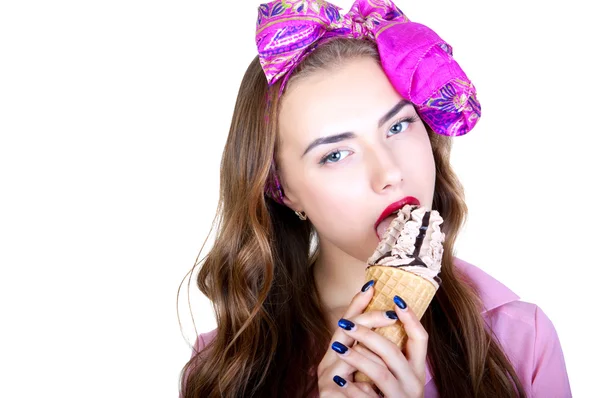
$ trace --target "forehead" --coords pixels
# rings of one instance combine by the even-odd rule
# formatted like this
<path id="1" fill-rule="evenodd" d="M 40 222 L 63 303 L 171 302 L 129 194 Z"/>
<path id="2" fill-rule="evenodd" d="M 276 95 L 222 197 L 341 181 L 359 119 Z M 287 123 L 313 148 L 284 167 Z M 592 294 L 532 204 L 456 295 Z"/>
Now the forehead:
<path id="1" fill-rule="evenodd" d="M 304 144 L 318 137 L 348 131 L 353 131 L 360 135 L 360 130 L 372 129 L 383 114 L 401 99 L 376 61 L 370 58 L 364 57 L 350 60 L 333 70 L 329 69 L 315 72 L 292 83 L 282 98 L 279 119 L 279 138 L 282 145 Z"/>

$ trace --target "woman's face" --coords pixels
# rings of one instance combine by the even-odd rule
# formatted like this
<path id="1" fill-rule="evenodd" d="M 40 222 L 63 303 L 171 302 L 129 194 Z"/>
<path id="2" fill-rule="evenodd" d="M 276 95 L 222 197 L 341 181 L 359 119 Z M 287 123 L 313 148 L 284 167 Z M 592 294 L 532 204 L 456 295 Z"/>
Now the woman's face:
<path id="1" fill-rule="evenodd" d="M 380 66 L 372 58 L 362 57 L 350 61 L 333 71 L 328 70 L 320 71 L 293 82 L 282 98 L 279 120 L 279 147 L 277 161 L 284 192 L 286 205 L 294 210 L 303 210 L 317 230 L 321 246 L 333 246 L 365 263 L 379 241 L 374 225 L 387 206 L 407 196 L 416 197 L 422 206 L 431 209 L 435 183 L 435 165 L 431 146 L 426 129 L 410 102 L 403 100 L 390 83 Z"/>

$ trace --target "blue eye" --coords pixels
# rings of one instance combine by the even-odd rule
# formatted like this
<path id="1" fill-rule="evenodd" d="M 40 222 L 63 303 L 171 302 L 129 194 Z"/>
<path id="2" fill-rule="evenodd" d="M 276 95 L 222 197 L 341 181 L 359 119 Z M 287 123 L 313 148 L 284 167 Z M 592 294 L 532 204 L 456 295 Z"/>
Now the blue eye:
<path id="1" fill-rule="evenodd" d="M 389 131 L 394 133 L 392 134 L 388 134 L 388 136 L 395 135 L 406 130 L 410 124 L 416 122 L 414 121 L 418 121 L 416 116 L 411 116 L 411 117 L 400 120 L 395 123 Z M 402 130 L 398 131 L 398 129 L 396 129 L 396 126 L 401 126 L 405 127 Z"/>
<path id="2" fill-rule="evenodd" d="M 319 162 L 320 166 L 326 163 L 335 163 L 346 157 L 341 155 L 341 154 L 345 152 L 348 153 L 351 151 L 343 150 L 334 150 L 328 154 L 323 157 Z"/>
<path id="3" fill-rule="evenodd" d="M 387 136 L 393 136 L 405 131 L 409 126 L 409 125 L 420 119 L 415 115 L 399 120 L 389 129 L 392 134 L 388 134 Z M 322 157 L 319 162 L 319 165 L 323 165 L 329 163 L 336 163 L 348 156 L 352 151 L 346 150 L 339 150 L 337 149 Z M 346 155 L 342 154 L 346 153 Z"/>

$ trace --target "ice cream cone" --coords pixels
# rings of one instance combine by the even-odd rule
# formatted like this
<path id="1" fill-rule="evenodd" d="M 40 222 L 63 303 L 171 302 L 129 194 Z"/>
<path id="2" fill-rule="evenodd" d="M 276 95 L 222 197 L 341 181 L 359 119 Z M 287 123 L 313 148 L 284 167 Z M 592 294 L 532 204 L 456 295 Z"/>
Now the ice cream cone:
<path id="1" fill-rule="evenodd" d="M 366 281 L 375 280 L 374 289 L 374 295 L 365 311 L 385 311 L 393 309 L 395 306 L 393 299 L 395 295 L 400 296 L 415 313 L 420 320 L 437 291 L 437 287 L 424 278 L 411 272 L 405 271 L 401 268 L 397 267 L 381 266 L 369 266 L 366 271 Z M 401 349 L 403 349 L 407 336 L 403 326 L 398 320 L 396 323 L 389 326 L 374 329 L 374 331 L 392 341 Z M 356 371 L 354 379 L 355 381 L 372 383 L 371 379 L 362 372 Z"/>
<path id="2" fill-rule="evenodd" d="M 367 260 L 366 281 L 375 280 L 374 295 L 364 312 L 393 310 L 395 306 L 393 299 L 396 294 L 403 299 L 420 320 L 433 298 L 441 282 L 440 273 L 445 235 L 441 230 L 442 218 L 437 211 L 415 205 L 407 204 L 401 208 L 396 217 L 386 226 L 385 219 L 376 227 L 381 240 L 372 256 Z M 398 321 L 392 325 L 374 329 L 375 332 L 390 340 L 402 350 L 408 337 L 401 322 Z M 374 384 L 368 376 L 359 371 L 355 375 L 354 380 Z M 381 232 L 385 227 L 385 233 Z"/>

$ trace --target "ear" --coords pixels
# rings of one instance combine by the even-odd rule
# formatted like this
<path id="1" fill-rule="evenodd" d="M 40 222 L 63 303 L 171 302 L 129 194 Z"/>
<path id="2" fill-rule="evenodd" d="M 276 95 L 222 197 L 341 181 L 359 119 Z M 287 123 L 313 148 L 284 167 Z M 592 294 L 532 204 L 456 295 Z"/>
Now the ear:
<path id="1" fill-rule="evenodd" d="M 301 211 L 302 207 L 298 200 L 292 195 L 288 195 L 287 191 L 285 189 L 284 192 L 283 201 L 286 206 L 294 211 Z"/>
<path id="2" fill-rule="evenodd" d="M 294 193 L 294 192 L 290 190 L 286 183 L 280 179 L 280 181 L 283 191 L 283 201 L 286 206 L 294 211 L 302 211 L 303 207 L 298 197 Z"/>

